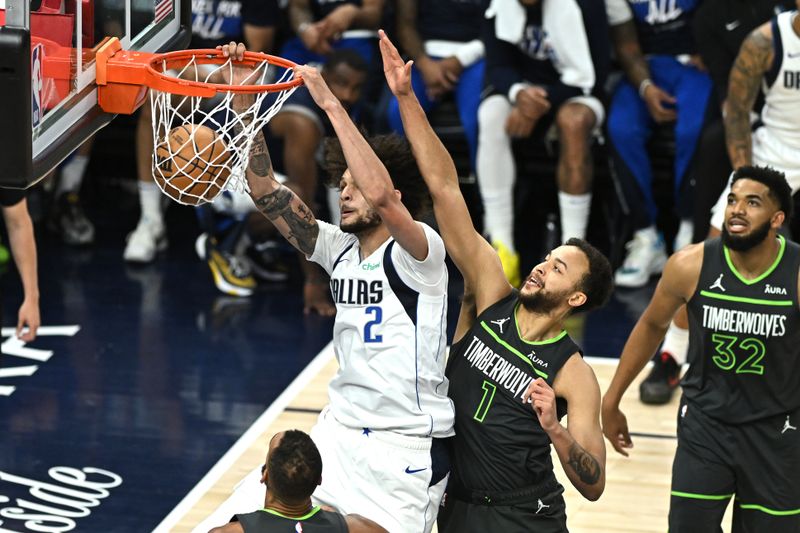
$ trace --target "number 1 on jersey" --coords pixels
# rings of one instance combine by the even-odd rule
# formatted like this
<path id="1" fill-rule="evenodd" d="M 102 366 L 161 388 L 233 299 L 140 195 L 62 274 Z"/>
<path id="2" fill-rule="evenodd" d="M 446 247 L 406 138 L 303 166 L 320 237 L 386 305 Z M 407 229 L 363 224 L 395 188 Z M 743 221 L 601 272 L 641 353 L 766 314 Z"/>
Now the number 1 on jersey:
<path id="1" fill-rule="evenodd" d="M 484 380 L 482 387 L 484 393 L 480 403 L 475 413 L 474 418 L 477 421 L 482 423 L 493 401 L 496 390 L 496 385 L 488 381 Z"/>
<path id="2" fill-rule="evenodd" d="M 381 323 L 382 319 L 382 308 L 378 306 L 370 306 L 365 309 L 365 314 L 374 316 L 373 319 L 366 323 L 364 327 L 364 339 L 365 343 L 373 343 L 382 342 L 382 335 L 372 333 L 372 327 Z"/>

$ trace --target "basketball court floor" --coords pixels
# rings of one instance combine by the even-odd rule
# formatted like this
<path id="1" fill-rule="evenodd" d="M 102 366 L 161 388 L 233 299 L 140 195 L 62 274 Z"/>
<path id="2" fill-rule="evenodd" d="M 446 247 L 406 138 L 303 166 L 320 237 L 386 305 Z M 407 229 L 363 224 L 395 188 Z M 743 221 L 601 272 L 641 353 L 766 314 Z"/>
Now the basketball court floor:
<path id="1" fill-rule="evenodd" d="M 115 202 L 97 197 L 92 215 L 99 231 L 96 246 L 82 250 L 67 248 L 45 233 L 39 232 L 42 327 L 38 340 L 24 346 L 4 327 L 0 374 L 0 531 L 35 531 L 65 531 L 135 533 L 151 531 L 188 532 L 213 511 L 245 474 L 262 464 L 269 435 L 288 428 L 310 429 L 327 397 L 326 385 L 335 368 L 330 345 L 332 320 L 303 316 L 299 286 L 274 286 L 246 299 L 229 298 L 215 291 L 208 268 L 194 256 L 193 243 L 196 233 L 191 209 L 173 207 L 168 216 L 171 246 L 153 265 L 133 269 L 122 261 L 123 236 L 136 222 L 135 200 L 123 197 Z M 625 404 L 636 445 L 629 460 L 609 451 L 607 490 L 597 503 L 588 503 L 567 487 L 570 524 L 572 532 L 665 531 L 671 461 L 675 445 L 676 398 L 671 405 L 657 408 L 642 406 L 633 391 Z M 569 329 L 584 347 L 604 390 L 627 334 L 652 292 L 652 288 L 617 294 L 606 309 L 572 320 Z M 12 269 L 2 277 L 3 308 L 8 326 L 21 297 L 17 275 Z"/>

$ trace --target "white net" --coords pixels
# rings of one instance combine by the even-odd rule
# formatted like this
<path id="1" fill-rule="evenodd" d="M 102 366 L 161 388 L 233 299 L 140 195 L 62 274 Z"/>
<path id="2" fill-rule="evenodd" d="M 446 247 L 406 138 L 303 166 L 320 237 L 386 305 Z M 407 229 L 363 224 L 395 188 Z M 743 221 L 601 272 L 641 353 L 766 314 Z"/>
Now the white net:
<path id="1" fill-rule="evenodd" d="M 197 205 L 212 201 L 225 189 L 241 192 L 249 191 L 245 175 L 251 147 L 255 136 L 277 112 L 294 89 L 273 92 L 261 92 L 246 97 L 224 89 L 211 98 L 178 95 L 151 89 L 150 96 L 154 148 L 152 160 L 153 174 L 156 182 L 163 192 L 177 202 L 188 205 Z M 208 83 L 214 85 L 263 85 L 292 81 L 294 71 L 273 65 L 265 60 L 252 67 L 243 75 L 237 66 L 230 60 L 223 64 L 203 64 L 194 57 L 179 71 L 168 73 L 180 79 Z M 166 62 L 161 67 L 166 73 Z"/>

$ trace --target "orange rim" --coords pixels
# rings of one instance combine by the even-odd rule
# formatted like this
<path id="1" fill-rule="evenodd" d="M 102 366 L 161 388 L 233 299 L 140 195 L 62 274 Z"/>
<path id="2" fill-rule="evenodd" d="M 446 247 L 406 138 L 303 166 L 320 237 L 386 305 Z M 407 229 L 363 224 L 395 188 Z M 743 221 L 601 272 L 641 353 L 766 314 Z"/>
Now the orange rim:
<path id="1" fill-rule="evenodd" d="M 183 94 L 186 88 L 193 87 L 212 90 L 217 93 L 222 92 L 229 92 L 241 94 L 247 94 L 284 91 L 300 86 L 303 82 L 302 77 L 298 77 L 290 81 L 263 85 L 231 85 L 185 80 L 166 74 L 158 69 L 179 69 L 185 67 L 193 58 L 197 64 L 225 64 L 229 58 L 224 57 L 221 50 L 211 49 L 195 49 L 178 51 L 154 55 L 147 66 L 148 73 L 155 83 L 149 86 L 154 89 Z M 245 52 L 244 60 L 233 62 L 238 65 L 254 68 L 266 61 L 272 65 L 289 69 L 295 68 L 296 63 L 287 59 L 267 54 L 254 52 Z"/>

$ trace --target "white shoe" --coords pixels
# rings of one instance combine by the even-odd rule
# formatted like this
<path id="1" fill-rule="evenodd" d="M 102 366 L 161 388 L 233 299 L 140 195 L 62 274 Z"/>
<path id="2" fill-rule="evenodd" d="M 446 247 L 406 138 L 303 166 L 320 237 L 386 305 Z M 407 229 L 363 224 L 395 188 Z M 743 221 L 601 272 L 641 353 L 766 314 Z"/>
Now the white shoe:
<path id="1" fill-rule="evenodd" d="M 140 220 L 136 228 L 128 237 L 127 244 L 123 256 L 124 260 L 129 262 L 144 263 L 153 262 L 156 252 L 165 250 L 167 246 L 166 234 L 163 225 L 158 225 L 146 222 Z"/>
<path id="2" fill-rule="evenodd" d="M 664 243 L 653 227 L 649 227 L 635 232 L 633 239 L 626 244 L 628 252 L 623 265 L 615 272 L 615 283 L 618 287 L 637 288 L 646 285 L 652 275 L 657 274 L 661 272 L 667 260 Z"/>
<path id="3" fill-rule="evenodd" d="M 677 233 L 673 242 L 673 250 L 676 252 L 680 250 L 687 245 L 691 244 L 694 230 L 693 221 L 689 219 L 682 219 Z"/>

